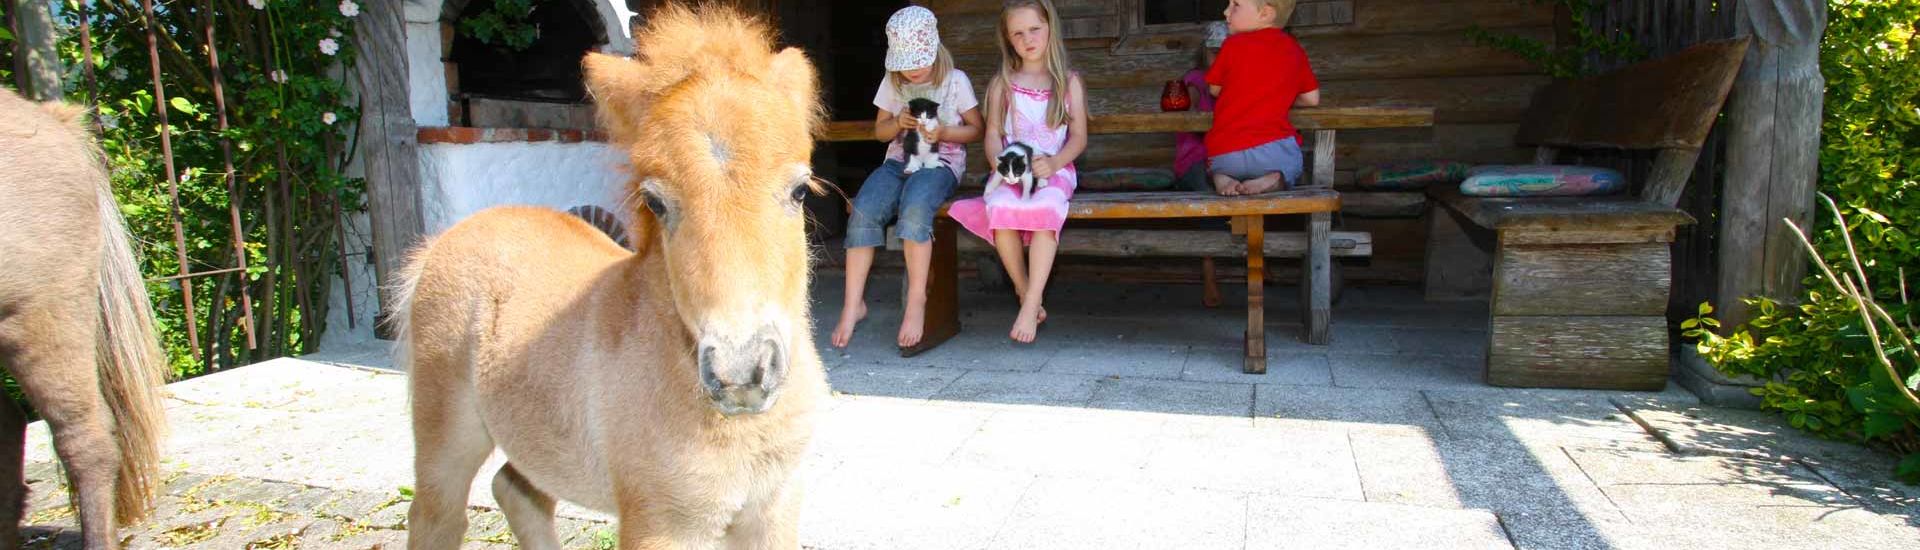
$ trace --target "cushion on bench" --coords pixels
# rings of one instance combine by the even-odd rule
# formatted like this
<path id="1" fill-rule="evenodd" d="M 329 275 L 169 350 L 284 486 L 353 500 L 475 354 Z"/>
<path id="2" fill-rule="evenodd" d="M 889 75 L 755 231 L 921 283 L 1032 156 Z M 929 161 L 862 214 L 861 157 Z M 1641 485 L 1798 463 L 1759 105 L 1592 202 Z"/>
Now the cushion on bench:
<path id="1" fill-rule="evenodd" d="M 1618 171 L 1600 167 L 1549 165 L 1491 165 L 1475 167 L 1459 188 L 1463 195 L 1487 197 L 1526 197 L 1593 196 L 1617 194 L 1626 188 L 1625 178 Z"/>

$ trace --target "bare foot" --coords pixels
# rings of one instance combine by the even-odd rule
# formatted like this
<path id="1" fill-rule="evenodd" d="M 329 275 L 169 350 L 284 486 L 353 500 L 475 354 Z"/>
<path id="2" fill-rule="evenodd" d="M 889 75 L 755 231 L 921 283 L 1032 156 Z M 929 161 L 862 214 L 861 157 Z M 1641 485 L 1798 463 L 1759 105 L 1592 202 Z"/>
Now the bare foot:
<path id="1" fill-rule="evenodd" d="M 1282 181 L 1279 174 L 1276 173 L 1243 182 L 1239 189 L 1240 194 L 1251 195 L 1266 193 L 1274 191 L 1278 189 L 1282 186 Z"/>
<path id="2" fill-rule="evenodd" d="M 1235 196 L 1242 193 L 1241 189 L 1242 185 L 1239 181 L 1224 175 L 1213 175 L 1212 182 L 1217 194 L 1223 196 Z"/>
<path id="3" fill-rule="evenodd" d="M 857 307 L 850 309 L 843 309 L 840 319 L 831 337 L 831 342 L 834 347 L 843 348 L 848 347 L 853 331 L 857 324 L 867 316 L 867 309 L 863 300 Z"/>
<path id="4" fill-rule="evenodd" d="M 1022 308 L 1009 334 L 1010 338 L 1021 343 L 1032 343 L 1035 339 L 1040 312 L 1038 307 L 1030 309 Z"/>
<path id="5" fill-rule="evenodd" d="M 924 326 L 925 306 L 924 301 L 915 305 L 914 300 L 908 300 L 904 309 L 902 323 L 897 336 L 897 343 L 899 347 L 911 347 L 917 345 L 922 339 Z"/>
<path id="6" fill-rule="evenodd" d="M 1043 306 L 1039 308 L 1036 319 L 1036 325 L 1045 323 L 1048 317 L 1047 313 Z"/>

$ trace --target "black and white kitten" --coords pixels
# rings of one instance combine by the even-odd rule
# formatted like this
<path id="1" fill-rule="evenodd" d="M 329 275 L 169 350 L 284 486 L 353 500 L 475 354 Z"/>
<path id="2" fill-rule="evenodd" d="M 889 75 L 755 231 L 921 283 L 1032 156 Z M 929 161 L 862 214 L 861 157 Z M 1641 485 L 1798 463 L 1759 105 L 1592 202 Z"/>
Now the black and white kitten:
<path id="1" fill-rule="evenodd" d="M 908 101 L 908 115 L 919 120 L 919 131 L 910 131 L 901 137 L 907 163 L 902 173 L 913 174 L 923 168 L 945 165 L 939 154 L 939 143 L 933 139 L 933 133 L 937 131 L 940 125 L 938 117 L 939 103 L 926 98 L 919 98 Z"/>
<path id="2" fill-rule="evenodd" d="M 1020 197 L 1030 197 L 1036 185 L 1045 186 L 1044 182 L 1038 182 L 1032 170 L 1033 148 L 1023 142 L 1015 142 L 1005 148 L 999 157 L 996 169 L 997 178 L 991 178 L 983 196 L 989 195 L 1000 185 L 1016 185 L 1021 191 Z"/>

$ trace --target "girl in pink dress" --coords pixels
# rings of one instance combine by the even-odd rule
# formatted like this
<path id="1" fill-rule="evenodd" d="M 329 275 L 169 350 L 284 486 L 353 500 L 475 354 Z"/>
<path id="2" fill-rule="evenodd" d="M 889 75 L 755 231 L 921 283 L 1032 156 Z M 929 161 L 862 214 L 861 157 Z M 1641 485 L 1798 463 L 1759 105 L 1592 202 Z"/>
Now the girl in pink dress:
<path id="1" fill-rule="evenodd" d="M 1068 202 L 1077 186 L 1077 172 L 1072 163 L 1086 148 L 1085 90 L 1080 78 L 1071 71 L 1059 32 L 1059 18 L 1050 0 L 1018 0 L 1007 3 L 999 22 L 1003 66 L 988 90 L 985 146 L 989 162 L 995 165 L 1006 146 L 1023 141 L 1034 150 L 1032 172 L 1046 186 L 1037 186 L 1031 196 L 1021 196 L 1015 185 L 1000 185 L 991 195 L 955 202 L 948 213 L 972 233 L 994 244 L 1021 299 L 1021 309 L 1008 336 L 1019 342 L 1033 342 L 1038 324 L 1046 318 L 1041 298 L 1057 252 L 1059 233 L 1067 217 Z"/>

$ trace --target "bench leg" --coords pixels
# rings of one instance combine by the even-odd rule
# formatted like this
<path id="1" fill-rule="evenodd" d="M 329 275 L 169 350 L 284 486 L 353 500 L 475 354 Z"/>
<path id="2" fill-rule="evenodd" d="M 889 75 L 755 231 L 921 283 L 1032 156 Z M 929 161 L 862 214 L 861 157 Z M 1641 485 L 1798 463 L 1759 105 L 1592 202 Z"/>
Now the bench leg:
<path id="1" fill-rule="evenodd" d="M 1332 270 L 1330 250 L 1331 213 L 1322 212 L 1311 214 L 1309 225 L 1309 245 L 1302 271 L 1302 311 L 1307 343 L 1315 345 L 1327 345 L 1330 339 L 1329 328 L 1332 297 Z"/>
<path id="2" fill-rule="evenodd" d="M 1222 300 L 1217 281 L 1216 263 L 1214 257 L 1205 257 L 1202 263 L 1203 291 L 1203 298 L 1202 302 L 1205 307 L 1214 308 L 1221 305 Z"/>
<path id="3" fill-rule="evenodd" d="M 1248 323 L 1245 334 L 1245 352 L 1243 372 L 1250 374 L 1263 374 L 1267 372 L 1264 312 L 1264 285 L 1266 274 L 1264 255 L 1264 216 L 1254 215 L 1241 218 L 1245 232 L 1247 247 Z"/>
<path id="4" fill-rule="evenodd" d="M 928 275 L 927 306 L 923 338 L 918 345 L 900 348 L 901 357 L 911 357 L 936 347 L 955 336 L 960 330 L 958 307 L 958 293 L 957 223 L 944 217 L 936 217 L 931 265 Z"/>

